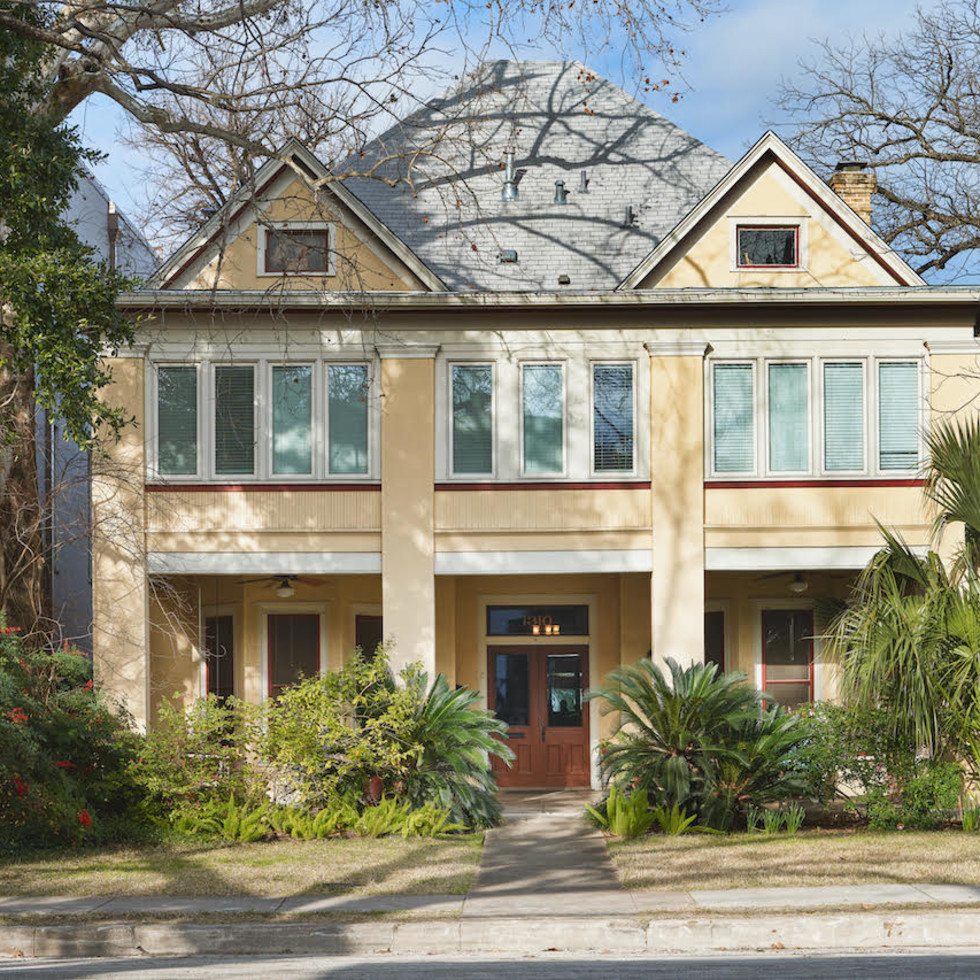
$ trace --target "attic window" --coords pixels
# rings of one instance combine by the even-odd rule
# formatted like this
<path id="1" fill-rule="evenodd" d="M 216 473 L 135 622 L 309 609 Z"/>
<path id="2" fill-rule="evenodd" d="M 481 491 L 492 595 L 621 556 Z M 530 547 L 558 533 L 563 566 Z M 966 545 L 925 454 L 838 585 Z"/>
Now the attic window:
<path id="1" fill-rule="evenodd" d="M 800 264 L 799 257 L 799 225 L 778 226 L 770 225 L 739 225 L 736 230 L 736 268 L 798 268 Z"/>
<path id="2" fill-rule="evenodd" d="M 264 272 L 269 273 L 302 274 L 330 274 L 329 249 L 329 229 L 325 227 L 300 229 L 273 228 L 265 229 Z"/>

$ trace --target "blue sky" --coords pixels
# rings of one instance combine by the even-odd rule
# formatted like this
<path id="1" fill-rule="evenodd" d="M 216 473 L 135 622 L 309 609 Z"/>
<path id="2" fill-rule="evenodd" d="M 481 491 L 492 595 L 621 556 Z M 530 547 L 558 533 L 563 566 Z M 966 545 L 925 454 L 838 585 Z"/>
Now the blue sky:
<path id="1" fill-rule="evenodd" d="M 847 32 L 858 35 L 900 30 L 908 26 L 917 3 L 913 0 L 729 0 L 729 12 L 700 26 L 682 39 L 686 53 L 684 73 L 689 89 L 679 104 L 655 93 L 647 97 L 650 105 L 728 157 L 736 160 L 760 136 L 775 113 L 770 102 L 783 78 L 793 78 L 799 61 L 816 55 L 815 40 L 843 41 Z M 136 154 L 117 140 L 125 124 L 123 115 L 102 97 L 88 100 L 73 116 L 88 144 L 108 154 L 108 160 L 97 168 L 97 175 L 123 210 L 133 211 L 144 178 Z M 623 81 L 598 60 L 591 65 L 615 81 Z M 538 51 L 520 54 L 545 58 L 551 53 Z"/>

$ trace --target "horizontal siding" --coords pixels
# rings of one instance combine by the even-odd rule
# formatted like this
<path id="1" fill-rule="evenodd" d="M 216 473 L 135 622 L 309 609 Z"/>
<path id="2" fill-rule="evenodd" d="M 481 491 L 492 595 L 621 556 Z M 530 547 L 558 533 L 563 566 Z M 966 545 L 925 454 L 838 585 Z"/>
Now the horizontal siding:
<path id="1" fill-rule="evenodd" d="M 641 530 L 650 528 L 650 492 L 646 489 L 524 491 L 441 491 L 435 495 L 435 531 L 525 531 Z"/>
<path id="2" fill-rule="evenodd" d="M 287 490 L 264 492 L 233 492 L 211 491 L 183 492 L 175 490 L 147 494 L 147 530 L 150 534 L 236 531 L 253 532 L 276 531 L 282 532 L 381 531 L 380 493 L 367 491 L 334 492 L 294 492 Z"/>

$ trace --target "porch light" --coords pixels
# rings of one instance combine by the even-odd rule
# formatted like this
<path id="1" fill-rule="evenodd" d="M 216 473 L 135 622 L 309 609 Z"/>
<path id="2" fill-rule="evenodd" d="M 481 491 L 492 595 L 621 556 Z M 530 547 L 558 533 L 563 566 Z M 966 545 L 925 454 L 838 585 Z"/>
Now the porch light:
<path id="1" fill-rule="evenodd" d="M 276 591 L 276 595 L 280 598 L 291 598 L 295 593 L 295 589 L 290 584 L 289 577 L 284 577 Z"/>
<path id="2" fill-rule="evenodd" d="M 532 634 L 535 635 L 539 635 L 540 633 L 540 626 L 537 624 L 533 624 L 532 627 Z"/>
<path id="3" fill-rule="evenodd" d="M 795 594 L 801 594 L 807 591 L 809 586 L 807 582 L 803 579 L 802 573 L 798 572 L 788 586 L 789 591 Z"/>

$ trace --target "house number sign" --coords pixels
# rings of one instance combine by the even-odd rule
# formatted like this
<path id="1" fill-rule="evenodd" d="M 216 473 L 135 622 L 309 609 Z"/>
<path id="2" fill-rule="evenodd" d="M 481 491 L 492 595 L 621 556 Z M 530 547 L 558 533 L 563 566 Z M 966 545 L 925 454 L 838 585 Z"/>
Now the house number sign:
<path id="1" fill-rule="evenodd" d="M 487 606 L 487 636 L 588 636 L 588 605 L 561 605 L 557 606 Z"/>

